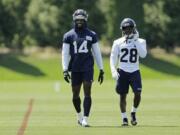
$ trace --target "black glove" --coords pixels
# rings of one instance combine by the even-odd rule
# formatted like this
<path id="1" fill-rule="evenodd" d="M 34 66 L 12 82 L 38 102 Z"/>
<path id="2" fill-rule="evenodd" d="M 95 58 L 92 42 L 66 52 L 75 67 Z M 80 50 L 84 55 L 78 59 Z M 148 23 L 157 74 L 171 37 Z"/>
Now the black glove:
<path id="1" fill-rule="evenodd" d="M 99 73 L 98 81 L 101 85 L 104 79 L 104 71 L 101 69 Z"/>
<path id="2" fill-rule="evenodd" d="M 64 78 L 64 80 L 68 83 L 69 83 L 71 78 L 68 72 L 69 71 L 65 71 L 63 72 Z"/>

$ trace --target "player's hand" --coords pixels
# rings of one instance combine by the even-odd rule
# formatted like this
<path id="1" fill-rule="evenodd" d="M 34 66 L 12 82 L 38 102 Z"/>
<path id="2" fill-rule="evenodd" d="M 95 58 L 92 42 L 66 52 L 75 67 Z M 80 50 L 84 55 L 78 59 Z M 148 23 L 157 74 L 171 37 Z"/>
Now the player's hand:
<path id="1" fill-rule="evenodd" d="M 139 31 L 138 33 L 137 29 L 135 29 L 133 37 L 134 41 L 136 41 L 139 37 Z"/>
<path id="2" fill-rule="evenodd" d="M 120 76 L 118 72 L 117 71 L 113 71 L 115 72 L 112 72 L 112 78 L 117 81 Z"/>
<path id="3" fill-rule="evenodd" d="M 65 71 L 63 72 L 64 78 L 64 80 L 68 83 L 69 83 L 71 78 L 68 72 L 69 71 Z"/>
<path id="4" fill-rule="evenodd" d="M 101 85 L 103 83 L 104 77 L 104 71 L 101 69 L 99 73 L 98 81 Z"/>

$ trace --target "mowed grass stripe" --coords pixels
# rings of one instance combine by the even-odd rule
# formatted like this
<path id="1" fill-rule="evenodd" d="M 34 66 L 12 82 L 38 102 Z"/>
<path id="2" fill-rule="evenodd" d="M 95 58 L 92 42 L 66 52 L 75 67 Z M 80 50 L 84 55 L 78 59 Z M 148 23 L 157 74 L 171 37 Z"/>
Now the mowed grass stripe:
<path id="1" fill-rule="evenodd" d="M 13 131 L 8 129 L 13 129 L 17 126 L 16 131 L 18 130 L 17 123 L 21 124 L 23 114 L 27 111 L 23 109 L 28 106 L 20 106 L 21 102 L 24 102 L 31 97 L 35 98 L 36 103 L 34 107 L 26 130 L 25 135 L 57 135 L 61 134 L 66 135 L 80 135 L 84 134 L 89 135 L 100 135 L 98 134 L 110 135 L 108 134 L 115 135 L 123 134 L 132 135 L 145 135 L 143 134 L 152 135 L 157 135 L 161 134 L 166 135 L 176 135 L 180 134 L 180 107 L 179 109 L 180 103 L 180 84 L 179 86 L 180 80 L 175 79 L 173 80 L 160 80 L 144 80 L 143 85 L 142 102 L 138 111 L 138 117 L 139 125 L 136 127 L 129 126 L 128 128 L 121 128 L 121 120 L 118 102 L 119 102 L 118 96 L 115 92 L 114 88 L 115 86 L 115 82 L 111 80 L 107 81 L 107 79 L 101 86 L 95 81 L 92 90 L 92 94 L 93 102 L 92 106 L 91 115 L 89 121 L 92 127 L 90 128 L 83 128 L 78 126 L 76 119 L 75 111 L 73 107 L 71 99 L 72 95 L 70 85 L 64 82 L 61 82 L 61 87 L 60 92 L 56 93 L 53 89 L 54 81 L 34 81 L 26 82 L 28 81 L 10 82 L 2 82 L 5 84 L 0 83 L 0 88 L 3 88 L 0 95 L 0 118 L 2 118 L 0 123 L 6 120 L 6 124 L 9 126 L 0 125 L 0 134 L 5 135 L 14 135 Z M 132 103 L 132 97 L 133 95 L 130 89 L 127 101 L 127 111 L 129 116 L 130 111 Z M 12 108 L 17 112 L 21 112 L 21 119 L 17 119 L 17 116 L 20 117 L 19 113 L 10 117 L 9 114 L 10 109 L 5 108 Z M 83 93 L 81 90 L 81 97 L 83 97 Z M 15 86 L 19 86 L 16 88 Z"/>
<path id="2" fill-rule="evenodd" d="M 1 56 L 0 67 L 0 81 L 14 81 L 21 80 L 19 81 L 26 80 L 39 80 L 37 81 L 44 80 L 63 80 L 63 73 L 61 63 L 61 59 L 59 58 L 59 54 L 55 54 L 57 55 L 54 57 L 48 58 L 44 58 L 36 56 L 31 55 L 27 56 L 19 55 L 3 55 Z M 180 78 L 180 58 L 178 55 L 174 55 L 166 54 L 162 55 L 155 56 L 157 55 L 148 54 L 147 58 L 143 59 L 140 59 L 140 67 L 143 79 L 167 79 L 165 80 Z M 105 80 L 109 80 L 112 79 L 110 68 L 110 66 L 109 57 L 103 57 L 105 76 Z M 99 69 L 97 68 L 97 64 L 95 64 L 95 75 L 94 79 L 97 80 L 99 72 Z"/>

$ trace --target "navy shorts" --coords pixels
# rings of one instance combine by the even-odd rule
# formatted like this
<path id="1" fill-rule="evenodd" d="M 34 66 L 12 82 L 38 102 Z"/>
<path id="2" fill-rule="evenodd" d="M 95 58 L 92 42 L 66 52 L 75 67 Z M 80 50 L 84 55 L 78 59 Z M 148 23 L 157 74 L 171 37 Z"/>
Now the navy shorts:
<path id="1" fill-rule="evenodd" d="M 124 70 L 118 70 L 118 72 L 120 76 L 118 80 L 117 81 L 116 88 L 116 92 L 119 94 L 127 94 L 129 90 L 129 85 L 130 85 L 134 93 L 137 92 L 141 92 L 142 88 L 141 78 L 140 71 L 138 70 L 134 72 L 131 73 L 123 71 Z"/>
<path id="2" fill-rule="evenodd" d="M 71 72 L 71 82 L 72 80 L 71 85 L 74 86 L 81 85 L 83 81 L 89 82 L 93 82 L 93 77 L 94 71 L 92 70 L 88 71 L 82 72 Z"/>

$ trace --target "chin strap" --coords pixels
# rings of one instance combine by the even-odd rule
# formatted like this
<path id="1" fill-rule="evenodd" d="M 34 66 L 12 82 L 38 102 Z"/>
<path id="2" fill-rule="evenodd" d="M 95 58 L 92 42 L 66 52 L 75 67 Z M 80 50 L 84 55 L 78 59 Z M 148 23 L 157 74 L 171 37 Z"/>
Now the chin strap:
<path id="1" fill-rule="evenodd" d="M 138 33 L 137 29 L 135 29 L 135 32 L 134 32 L 129 35 L 124 35 L 125 39 L 126 39 L 125 41 L 127 44 L 127 40 L 132 39 L 137 40 L 139 37 L 139 31 Z"/>
<path id="2" fill-rule="evenodd" d="M 134 34 L 132 33 L 126 37 L 129 39 L 132 39 L 134 36 Z"/>

